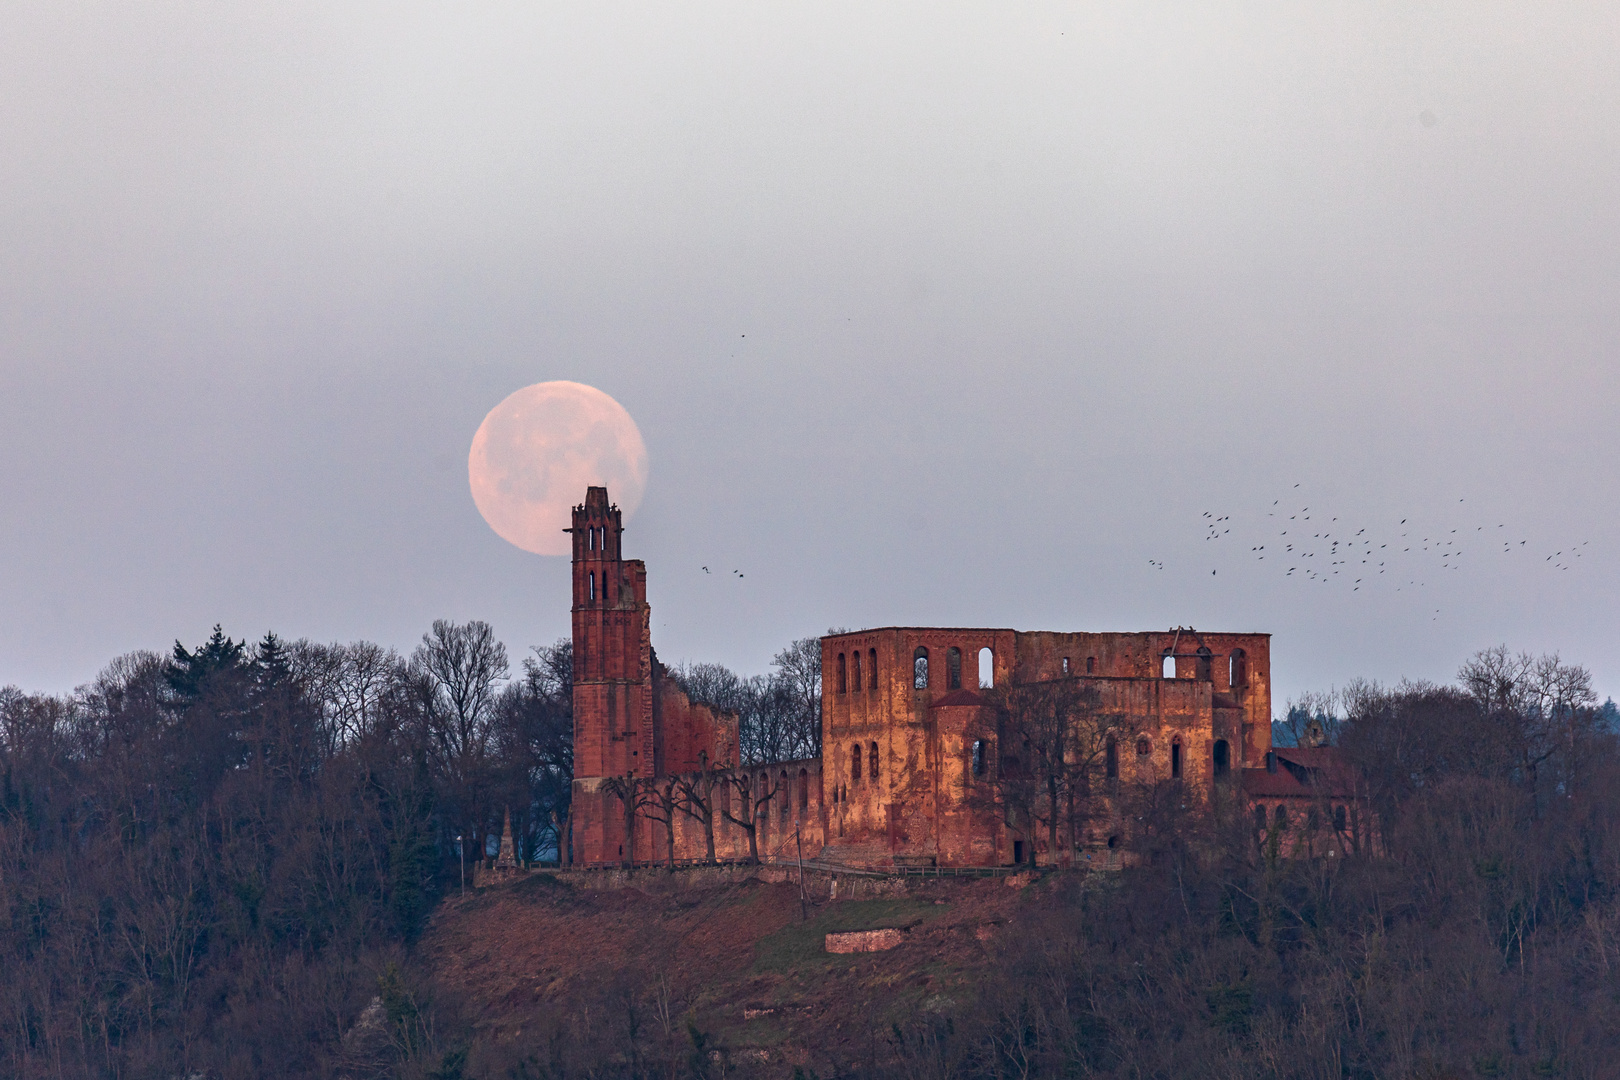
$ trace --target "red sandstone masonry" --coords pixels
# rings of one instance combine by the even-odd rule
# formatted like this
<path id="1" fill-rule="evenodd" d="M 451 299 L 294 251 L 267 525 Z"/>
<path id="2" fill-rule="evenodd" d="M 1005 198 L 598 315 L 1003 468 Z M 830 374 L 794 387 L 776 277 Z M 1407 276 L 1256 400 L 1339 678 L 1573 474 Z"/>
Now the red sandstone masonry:
<path id="1" fill-rule="evenodd" d="M 997 717 L 982 688 L 1069 678 L 1096 689 L 1118 738 L 1121 783 L 1170 780 L 1175 759 L 1189 793 L 1207 799 L 1225 782 L 1241 797 L 1270 752 L 1270 635 L 1209 633 L 1188 629 L 1134 633 L 1021 632 L 1004 628 L 884 627 L 822 638 L 822 756 L 817 760 L 750 767 L 747 772 L 761 787 L 781 786 L 787 797 L 765 805 L 758 824 L 760 853 L 767 858 L 823 857 L 829 863 L 886 867 L 997 866 L 1027 858 L 1030 843 L 1045 865 L 1099 865 L 1090 848 L 1098 848 L 1108 866 L 1119 865 L 1129 840 L 1129 823 L 1107 801 L 1082 838 L 1063 838 L 1064 851 L 1046 851 L 1046 836 L 1020 837 L 985 796 L 992 781 L 971 771 L 974 742 L 995 740 Z M 658 663 L 651 645 L 645 564 L 622 558 L 622 520 L 604 488 L 592 487 L 573 514 L 573 583 L 575 772 L 573 852 L 577 863 L 659 862 L 666 856 L 665 825 L 642 816 L 627 838 L 621 803 L 602 788 L 605 779 L 629 776 L 666 785 L 677 775 L 737 765 L 737 717 L 691 702 Z M 716 857 L 723 860 L 747 856 L 746 833 L 715 808 Z M 682 813 L 676 823 L 676 859 L 701 860 L 706 848 L 701 821 Z M 926 685 L 914 685 L 918 649 L 928 657 Z"/>
<path id="2" fill-rule="evenodd" d="M 839 954 L 848 954 L 884 951 L 898 947 L 903 941 L 903 935 L 900 930 L 891 928 L 856 932 L 830 933 L 825 936 L 825 949 L 828 953 Z"/>

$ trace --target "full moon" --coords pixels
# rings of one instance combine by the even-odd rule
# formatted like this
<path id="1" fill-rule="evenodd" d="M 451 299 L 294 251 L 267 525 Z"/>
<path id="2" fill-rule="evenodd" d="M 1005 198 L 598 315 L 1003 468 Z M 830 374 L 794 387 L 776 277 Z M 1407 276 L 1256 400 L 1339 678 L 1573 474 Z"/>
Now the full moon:
<path id="1" fill-rule="evenodd" d="M 470 490 L 480 514 L 499 536 L 523 550 L 542 555 L 571 555 L 571 543 L 564 531 L 571 525 L 571 507 L 584 501 L 587 486 L 605 486 L 627 521 L 643 499 L 648 472 L 648 456 L 640 431 L 628 412 L 612 397 L 592 387 L 569 381 L 551 381 L 528 386 L 511 394 L 488 413 L 473 438 L 468 460 Z"/>

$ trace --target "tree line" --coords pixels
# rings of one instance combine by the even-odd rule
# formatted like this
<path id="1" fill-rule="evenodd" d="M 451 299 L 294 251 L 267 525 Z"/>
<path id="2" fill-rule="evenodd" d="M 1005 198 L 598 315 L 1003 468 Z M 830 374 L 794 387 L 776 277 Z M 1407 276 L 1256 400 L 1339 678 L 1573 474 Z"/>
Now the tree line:
<path id="1" fill-rule="evenodd" d="M 1219 799 L 1170 813 L 1163 799 L 1131 807 L 1145 864 L 1113 877 L 1062 877 L 1037 893 L 979 995 L 951 1015 L 920 1018 L 886 1033 L 882 1074 L 904 1076 L 1007 1076 L 1369 1078 L 1599 1077 L 1612 1075 L 1620 1044 L 1613 1003 L 1620 1000 L 1620 725 L 1613 701 L 1598 704 L 1589 671 L 1578 665 L 1497 647 L 1471 656 L 1452 683 L 1356 681 L 1344 690 L 1298 699 L 1280 722 L 1297 739 L 1312 720 L 1350 762 L 1376 824 L 1380 844 L 1342 858 L 1285 858 L 1236 803 Z"/>
<path id="2" fill-rule="evenodd" d="M 1463 664 L 1453 685 L 1409 680 L 1392 687 L 1357 679 L 1341 690 L 1301 695 L 1272 726 L 1275 746 L 1292 747 L 1308 743 L 1339 747 L 1367 820 L 1351 839 L 1360 847 L 1393 830 L 1402 806 L 1445 778 L 1463 773 L 1491 779 L 1523 795 L 1535 811 L 1585 792 L 1620 731 L 1620 711 L 1611 699 L 1599 706 L 1589 670 L 1555 656 L 1535 656 L 1498 647 L 1480 651 Z M 1091 825 L 1107 821 L 1125 831 L 1120 839 L 1136 850 L 1150 850 L 1157 836 L 1180 832 L 1183 818 L 1212 809 L 1193 805 L 1177 776 L 1179 761 L 1165 774 L 1152 770 L 1134 777 L 1121 764 L 1138 736 L 1123 716 L 1108 711 L 1098 690 L 1079 678 L 1006 686 L 985 693 L 995 717 L 973 745 L 971 769 L 981 783 L 970 785 L 970 803 L 998 814 L 1024 843 L 1029 863 L 1037 864 L 1037 838 L 1050 854 L 1080 846 Z M 1326 828 L 1330 815 L 1312 813 L 1309 822 Z M 1235 807 L 1243 801 L 1236 790 L 1226 800 Z"/>
<path id="3" fill-rule="evenodd" d="M 723 712 L 737 713 L 739 720 L 738 764 L 747 765 L 818 757 L 821 747 L 821 639 L 809 637 L 796 640 L 774 655 L 769 674 L 742 677 L 719 663 L 683 663 L 669 669 L 669 675 L 675 679 L 693 702 L 710 705 Z"/>
<path id="4" fill-rule="evenodd" d="M 699 1027 L 647 1023 L 670 1012 L 660 956 L 546 1012 L 522 1041 L 481 1048 L 482 1074 L 551 1078 L 756 1075 L 964 1080 L 1051 1077 L 1225 1080 L 1486 1080 L 1613 1077 L 1620 1049 L 1620 730 L 1612 701 L 1598 705 L 1589 674 L 1577 664 L 1493 648 L 1468 659 L 1453 682 L 1354 683 L 1344 691 L 1296 700 L 1298 733 L 1313 719 L 1354 765 L 1380 843 L 1335 856 L 1288 858 L 1235 799 L 1187 800 L 1169 780 L 1130 785 L 1125 815 L 1142 862 L 1117 873 L 1054 874 L 1036 879 L 981 949 L 964 942 L 927 963 L 966 976 L 913 992 L 878 959 L 828 973 L 855 1002 L 838 1027 L 812 1028 L 795 1046 L 796 1064 L 743 1065 L 749 1047 L 729 1047 Z M 1077 684 L 1056 683 L 1000 694 L 994 729 L 1008 778 L 994 786 L 999 803 L 1034 833 L 1070 829 L 1106 780 L 1106 712 Z"/>
<path id="5" fill-rule="evenodd" d="M 564 851 L 573 774 L 572 657 L 569 640 L 532 648 L 516 667 L 488 623 L 438 621 L 408 656 L 369 642 L 233 641 L 219 626 L 201 645 L 120 656 L 84 688 L 60 697 L 0 689 L 0 972 L 0 1075 L 214 1075 L 299 1074 L 341 1040 L 340 1020 L 377 993 L 379 970 L 407 955 L 436 902 L 461 882 L 462 867 L 488 857 L 509 813 L 519 858 L 554 861 Z M 784 650 L 771 677 L 743 680 L 710 664 L 685 669 L 693 684 L 742 714 L 743 746 L 753 755 L 810 749 L 807 702 L 819 707 L 819 651 L 799 642 Z"/>
<path id="6" fill-rule="evenodd" d="M 484 1047 L 459 1003 L 412 959 L 435 903 L 457 887 L 459 854 L 485 851 L 508 807 L 525 856 L 554 853 L 571 777 L 570 659 L 566 642 L 531 650 L 516 668 L 486 625 L 437 623 L 409 656 L 372 645 L 233 640 L 217 630 L 200 646 L 124 656 L 71 696 L 0 693 L 0 1075 L 21 1077 L 504 1076 L 523 1046 Z M 969 991 L 873 1031 L 860 1060 L 815 1062 L 821 1076 L 1444 1077 L 1607 1076 L 1620 1045 L 1620 759 L 1613 704 L 1597 705 L 1589 674 L 1574 664 L 1494 648 L 1468 660 L 1453 683 L 1358 684 L 1300 705 L 1355 764 L 1383 842 L 1341 859 L 1282 859 L 1234 805 L 1166 799 L 1132 808 L 1144 864 L 1116 875 L 1058 875 L 1032 890 Z M 1085 696 L 1056 701 L 1003 701 L 1000 753 L 1018 759 L 1004 794 L 1034 833 L 1076 828 L 1100 775 L 1095 742 L 1051 743 L 1058 713 L 1096 710 Z M 544 1076 L 716 1076 L 711 1047 L 676 1047 L 667 1061 L 622 1053 L 660 997 L 652 968 L 644 984 L 614 987 L 633 1019 L 625 1035 L 595 999 L 561 1003 L 539 1020 L 534 1036 L 552 1039 Z"/>

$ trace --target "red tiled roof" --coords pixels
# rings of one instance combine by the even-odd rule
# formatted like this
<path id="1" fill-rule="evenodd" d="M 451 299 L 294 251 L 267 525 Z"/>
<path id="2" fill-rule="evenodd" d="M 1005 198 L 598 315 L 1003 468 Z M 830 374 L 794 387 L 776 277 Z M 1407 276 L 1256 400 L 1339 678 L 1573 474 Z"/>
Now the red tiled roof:
<path id="1" fill-rule="evenodd" d="M 1242 783 L 1245 794 L 1251 797 L 1277 798 L 1282 797 L 1309 798 L 1319 793 L 1298 781 L 1284 768 L 1274 773 L 1262 768 L 1244 768 L 1242 772 Z"/>
<path id="2" fill-rule="evenodd" d="M 1343 755 L 1337 748 L 1331 747 L 1308 748 L 1304 747 L 1274 747 L 1273 751 L 1279 757 L 1310 768 L 1333 769 L 1342 767 Z"/>
<path id="3" fill-rule="evenodd" d="M 950 693 L 932 702 L 930 707 L 934 708 L 959 706 L 980 707 L 987 704 L 986 700 L 980 695 L 973 691 L 966 689 L 961 689 Z"/>
<path id="4" fill-rule="evenodd" d="M 1252 796 L 1269 797 L 1353 797 L 1357 788 L 1354 771 L 1339 750 L 1331 747 L 1309 748 L 1284 748 L 1272 749 L 1278 760 L 1275 773 L 1259 767 L 1243 769 L 1243 783 L 1245 791 Z"/>

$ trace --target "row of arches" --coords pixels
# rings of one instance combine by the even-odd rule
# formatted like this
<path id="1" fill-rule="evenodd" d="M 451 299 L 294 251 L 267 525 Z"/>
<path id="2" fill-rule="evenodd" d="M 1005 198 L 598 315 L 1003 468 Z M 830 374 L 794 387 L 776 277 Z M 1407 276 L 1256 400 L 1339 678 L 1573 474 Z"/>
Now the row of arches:
<path id="1" fill-rule="evenodd" d="M 610 575 L 605 572 L 600 575 L 600 582 L 596 572 L 592 571 L 587 573 L 586 588 L 586 599 L 590 601 L 596 601 L 599 597 L 605 601 L 611 601 L 609 594 Z"/>
<path id="2" fill-rule="evenodd" d="M 945 690 L 962 690 L 962 648 L 951 645 L 946 651 L 945 676 Z M 929 663 L 931 657 L 927 647 L 918 645 L 913 653 L 913 687 L 917 690 L 929 689 L 931 683 Z M 979 689 L 988 689 L 994 687 L 994 654 L 991 648 L 982 646 L 977 655 Z"/>
<path id="3" fill-rule="evenodd" d="M 1230 747 L 1226 739 L 1217 739 L 1212 746 L 1212 763 L 1214 775 L 1218 778 L 1228 775 L 1230 771 Z M 1185 748 L 1180 735 L 1172 736 L 1170 747 L 1170 779 L 1182 779 L 1185 774 Z M 1111 734 L 1106 737 L 1104 749 L 1104 769 L 1106 778 L 1115 778 L 1119 776 L 1119 754 L 1118 741 L 1115 735 Z M 1152 739 L 1146 735 L 1141 735 L 1136 740 L 1134 748 L 1139 761 L 1149 758 L 1152 753 Z"/>
<path id="4" fill-rule="evenodd" d="M 1290 824 L 1290 815 L 1286 804 L 1279 801 L 1269 813 L 1265 804 L 1256 804 L 1253 809 L 1254 829 L 1258 832 L 1266 832 L 1273 828 L 1280 832 L 1288 831 Z M 1347 808 L 1344 804 L 1333 805 L 1331 812 L 1332 825 L 1334 832 L 1345 833 L 1348 828 Z M 1304 824 L 1307 830 L 1313 831 L 1320 826 L 1319 812 L 1316 806 L 1312 805 L 1307 810 Z"/>
<path id="5" fill-rule="evenodd" d="M 843 694 L 864 689 L 874 691 L 879 689 L 878 657 L 875 649 L 867 649 L 864 654 L 861 650 L 837 653 L 835 665 L 837 694 Z M 945 690 L 962 690 L 963 668 L 963 650 L 951 645 L 945 652 Z M 913 655 L 913 687 L 917 690 L 927 689 L 932 685 L 929 648 L 917 645 Z M 978 651 L 978 685 L 981 690 L 994 687 L 994 656 L 992 648 L 984 647 Z"/>
<path id="6" fill-rule="evenodd" d="M 606 551 L 607 547 L 606 540 L 606 527 L 592 527 L 586 529 L 586 547 L 588 551 Z"/>
<path id="7" fill-rule="evenodd" d="M 878 688 L 878 661 L 876 649 L 868 649 L 866 653 L 866 675 L 863 680 L 863 653 L 857 649 L 851 654 L 839 653 L 836 662 L 836 677 L 837 693 L 842 694 L 848 693 L 852 684 L 857 693 L 864 687 L 875 692 Z"/>
<path id="8" fill-rule="evenodd" d="M 969 769 L 973 778 L 986 775 L 992 753 L 992 743 L 990 739 L 978 738 L 969 741 Z M 1104 774 L 1108 779 L 1117 779 L 1120 774 L 1118 737 L 1109 733 L 1104 742 Z M 1180 735 L 1172 736 L 1170 748 L 1170 775 L 1172 779 L 1183 779 L 1185 771 L 1185 748 Z M 1214 742 L 1212 749 L 1212 760 L 1215 775 L 1220 778 L 1230 772 L 1230 751 L 1228 741 L 1221 739 Z M 1140 735 L 1135 742 L 1135 750 L 1139 761 L 1149 758 L 1152 753 L 1152 741 L 1148 735 Z M 859 779 L 857 765 L 856 779 Z"/>
<path id="9" fill-rule="evenodd" d="M 1104 751 L 1104 764 L 1105 776 L 1110 779 L 1119 777 L 1119 760 L 1118 739 L 1111 734 L 1106 737 Z M 1182 779 L 1184 772 L 1184 749 L 1180 736 L 1174 736 L 1171 741 L 1170 754 L 1170 773 L 1172 779 Z M 1140 762 L 1150 757 L 1152 753 L 1152 741 L 1147 735 L 1137 737 L 1135 745 L 1136 755 Z"/>
<path id="10" fill-rule="evenodd" d="M 771 776 L 768 770 L 760 772 L 756 779 L 752 773 L 738 777 L 752 799 L 765 798 L 770 801 L 762 804 L 756 803 L 756 810 L 762 817 L 768 812 L 766 808 L 773 802 L 777 804 L 779 817 L 786 819 L 790 808 L 795 805 L 802 819 L 808 810 L 810 801 L 810 778 L 807 768 L 800 768 L 795 778 L 785 769 L 780 770 L 775 788 L 771 787 Z M 730 800 L 731 786 L 723 784 L 720 789 L 722 810 L 728 813 L 731 809 Z"/>
<path id="11" fill-rule="evenodd" d="M 1228 685 L 1235 688 L 1245 686 L 1247 681 L 1246 651 L 1236 647 L 1228 655 Z M 1212 681 L 1214 654 L 1205 646 L 1200 646 L 1193 656 L 1195 661 L 1194 676 L 1199 681 Z M 1169 680 L 1177 678 L 1177 655 L 1167 648 L 1162 657 L 1162 678 Z"/>

